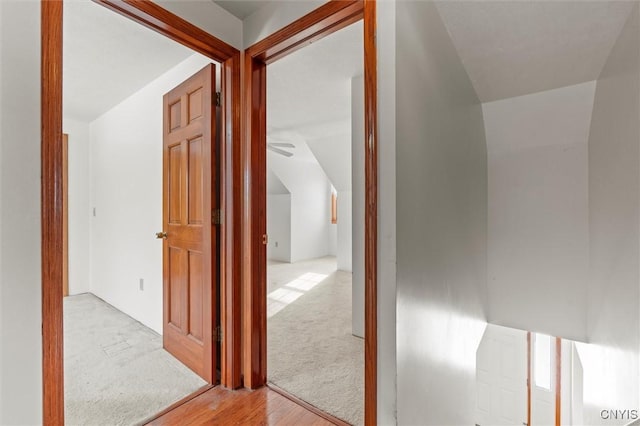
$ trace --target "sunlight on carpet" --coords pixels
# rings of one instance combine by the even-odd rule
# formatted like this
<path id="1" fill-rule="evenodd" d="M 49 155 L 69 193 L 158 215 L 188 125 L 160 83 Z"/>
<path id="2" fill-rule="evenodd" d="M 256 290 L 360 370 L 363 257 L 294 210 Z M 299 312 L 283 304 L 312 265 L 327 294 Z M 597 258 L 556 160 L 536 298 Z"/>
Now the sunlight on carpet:
<path id="1" fill-rule="evenodd" d="M 272 275 L 278 274 L 273 270 L 279 268 L 285 276 L 287 267 L 298 273 L 279 283 L 279 287 L 271 291 L 268 296 L 268 379 L 277 386 L 324 411 L 355 425 L 363 424 L 364 378 L 364 340 L 351 335 L 351 273 L 331 270 L 330 260 L 324 259 L 316 263 L 309 262 L 309 269 L 316 267 L 322 271 L 299 272 L 305 266 L 281 264 L 270 266 Z"/>

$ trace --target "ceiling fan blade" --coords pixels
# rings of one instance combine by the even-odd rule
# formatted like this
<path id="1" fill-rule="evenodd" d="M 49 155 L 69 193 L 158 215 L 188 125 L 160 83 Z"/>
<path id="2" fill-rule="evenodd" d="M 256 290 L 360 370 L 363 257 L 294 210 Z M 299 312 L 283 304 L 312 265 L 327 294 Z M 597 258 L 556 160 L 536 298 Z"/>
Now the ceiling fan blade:
<path id="1" fill-rule="evenodd" d="M 294 154 L 290 152 L 271 146 L 271 144 L 270 143 L 267 147 L 267 149 L 272 151 L 273 152 L 277 153 L 286 157 L 292 157 Z"/>
<path id="2" fill-rule="evenodd" d="M 276 147 L 293 148 L 295 148 L 295 145 L 291 143 L 269 143 L 267 144 Z"/>

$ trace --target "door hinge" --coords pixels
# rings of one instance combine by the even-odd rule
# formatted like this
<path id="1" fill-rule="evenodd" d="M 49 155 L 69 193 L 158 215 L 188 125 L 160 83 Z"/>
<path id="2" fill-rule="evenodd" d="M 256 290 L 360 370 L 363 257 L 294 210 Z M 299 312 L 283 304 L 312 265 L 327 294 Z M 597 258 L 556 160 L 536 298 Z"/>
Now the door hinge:
<path id="1" fill-rule="evenodd" d="M 221 106 L 221 92 L 216 92 L 215 95 L 215 106 Z"/>
<path id="2" fill-rule="evenodd" d="M 215 225 L 221 225 L 222 223 L 222 210 L 220 209 L 213 209 L 212 212 L 212 224 Z"/>
<path id="3" fill-rule="evenodd" d="M 222 329 L 219 325 L 215 327 L 213 333 L 213 337 L 214 341 L 221 342 L 222 342 L 223 337 L 223 333 Z"/>

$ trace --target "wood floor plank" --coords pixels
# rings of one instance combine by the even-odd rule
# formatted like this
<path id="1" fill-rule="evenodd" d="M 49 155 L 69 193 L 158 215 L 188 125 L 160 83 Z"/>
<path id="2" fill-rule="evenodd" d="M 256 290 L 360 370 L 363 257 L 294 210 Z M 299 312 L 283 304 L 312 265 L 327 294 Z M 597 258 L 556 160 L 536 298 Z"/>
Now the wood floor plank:
<path id="1" fill-rule="evenodd" d="M 295 425 L 314 426 L 327 426 L 333 424 L 314 413 L 266 387 L 254 391 L 244 390 L 231 391 L 217 387 L 215 387 L 147 424 L 151 426 L 178 425 L 261 425 L 270 426 L 274 425 L 283 426 Z"/>

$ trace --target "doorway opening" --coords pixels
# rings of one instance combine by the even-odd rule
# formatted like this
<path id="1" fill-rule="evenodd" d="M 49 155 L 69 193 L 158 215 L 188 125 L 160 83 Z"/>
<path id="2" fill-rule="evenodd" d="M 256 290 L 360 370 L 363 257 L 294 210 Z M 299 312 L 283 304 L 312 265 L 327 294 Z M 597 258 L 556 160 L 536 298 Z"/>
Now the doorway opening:
<path id="1" fill-rule="evenodd" d="M 303 49 L 297 51 L 267 66 L 267 302 L 267 379 L 269 383 L 338 418 L 355 425 L 363 424 L 364 346 L 364 142 L 363 23 L 359 21 Z"/>
<path id="2" fill-rule="evenodd" d="M 61 149 L 63 121 L 62 96 L 62 56 L 63 2 L 42 1 L 42 141 L 43 187 L 42 193 L 43 299 L 43 376 L 44 422 L 48 424 L 64 424 L 63 295 L 62 253 L 58 248 L 63 240 L 62 187 L 58 184 L 63 174 Z M 205 56 L 209 59 L 221 63 L 220 128 L 221 141 L 219 147 L 220 180 L 216 186 L 224 212 L 231 216 L 239 209 L 239 204 L 230 192 L 223 186 L 232 182 L 239 170 L 230 167 L 231 159 L 237 156 L 238 142 L 239 117 L 231 112 L 239 107 L 239 51 L 151 2 L 139 2 L 129 3 L 104 0 L 96 2 Z M 226 330 L 221 349 L 221 384 L 234 388 L 240 385 L 239 361 L 234 363 L 234 356 L 239 353 L 239 337 L 232 321 L 239 294 L 238 277 L 232 273 L 237 269 L 238 261 L 234 250 L 222 250 L 218 262 L 223 266 L 220 273 L 221 327 Z M 220 245 L 233 248 L 237 229 L 223 226 L 220 235 Z M 195 397 L 211 386 L 206 386 L 174 404 L 179 405 Z M 144 288 L 145 283 L 135 282 L 135 288 Z"/>
<path id="3" fill-rule="evenodd" d="M 66 2 L 64 12 L 63 130 L 68 149 L 63 152 L 64 167 L 70 171 L 65 193 L 65 233 L 70 260 L 64 269 L 67 294 L 64 300 L 65 368 L 65 417 L 70 424 L 108 424 L 141 422 L 205 386 L 219 382 L 218 345 L 213 332 L 218 323 L 217 227 L 204 219 L 217 205 L 216 133 L 214 99 L 220 80 L 210 59 L 137 24 L 93 2 Z M 164 239 L 157 240 L 153 234 L 160 229 Z"/>
<path id="4" fill-rule="evenodd" d="M 376 424 L 377 376 L 377 206 L 377 115 L 376 100 L 377 82 L 376 78 L 375 1 L 342 1 L 327 3 L 304 17 L 248 48 L 245 55 L 246 111 L 248 137 L 245 151 L 246 171 L 251 181 L 250 202 L 246 211 L 252 214 L 244 216 L 245 228 L 251 232 L 245 237 L 246 263 L 243 280 L 243 306 L 244 378 L 245 386 L 253 388 L 266 384 L 268 379 L 267 358 L 267 247 L 269 240 L 267 229 L 267 143 L 291 143 L 268 140 L 267 67 L 304 47 L 363 19 L 364 73 L 364 105 L 363 109 L 364 135 L 360 141 L 364 154 L 359 170 L 364 174 L 364 203 L 363 216 L 358 219 L 364 228 L 363 244 L 364 262 L 364 424 Z M 273 146 L 281 150 L 287 146 Z M 331 207 L 326 206 L 327 215 Z"/>

